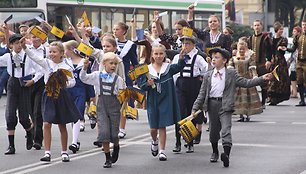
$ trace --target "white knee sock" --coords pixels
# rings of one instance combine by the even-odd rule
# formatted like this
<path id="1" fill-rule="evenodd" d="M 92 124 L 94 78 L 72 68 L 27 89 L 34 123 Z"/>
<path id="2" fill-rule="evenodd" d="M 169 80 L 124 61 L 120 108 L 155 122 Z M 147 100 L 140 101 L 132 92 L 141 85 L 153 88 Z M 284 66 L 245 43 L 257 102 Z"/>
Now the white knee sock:
<path id="1" fill-rule="evenodd" d="M 72 128 L 73 132 L 72 144 L 77 144 L 80 132 L 80 120 L 77 121 L 77 122 L 73 124 L 73 130 Z"/>

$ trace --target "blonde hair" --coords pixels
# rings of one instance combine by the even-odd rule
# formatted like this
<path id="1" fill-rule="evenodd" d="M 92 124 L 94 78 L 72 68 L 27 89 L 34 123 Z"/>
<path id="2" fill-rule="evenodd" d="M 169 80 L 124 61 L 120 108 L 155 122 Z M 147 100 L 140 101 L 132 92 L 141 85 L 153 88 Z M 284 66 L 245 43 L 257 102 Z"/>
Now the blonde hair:
<path id="1" fill-rule="evenodd" d="M 157 44 L 152 46 L 151 57 L 151 61 L 150 59 L 151 63 L 154 63 L 155 61 L 153 58 L 154 50 L 158 48 L 162 48 L 164 52 L 165 56 L 163 62 L 167 61 L 166 60 L 166 54 L 165 50 L 166 52 L 166 47 L 164 45 L 160 44 Z"/>
<path id="2" fill-rule="evenodd" d="M 109 52 L 104 54 L 102 59 L 101 62 L 102 64 L 108 61 L 113 60 L 118 64 L 120 61 L 120 60 L 117 54 L 116 54 L 112 52 Z"/>
<path id="3" fill-rule="evenodd" d="M 67 50 L 68 49 L 72 50 L 77 48 L 78 46 L 79 45 L 77 41 L 73 40 L 69 40 L 69 41 L 63 43 L 65 49 Z"/>
<path id="4" fill-rule="evenodd" d="M 239 46 L 243 46 L 248 47 L 247 41 L 246 43 L 244 40 L 240 40 L 240 38 L 237 44 L 237 48 Z"/>
<path id="5" fill-rule="evenodd" d="M 62 43 L 63 42 L 57 41 L 53 41 L 55 42 L 50 43 L 50 47 L 53 46 L 57 47 L 60 53 L 62 53 L 62 55 L 64 55 L 64 47 Z M 63 56 L 61 57 L 63 58 Z"/>

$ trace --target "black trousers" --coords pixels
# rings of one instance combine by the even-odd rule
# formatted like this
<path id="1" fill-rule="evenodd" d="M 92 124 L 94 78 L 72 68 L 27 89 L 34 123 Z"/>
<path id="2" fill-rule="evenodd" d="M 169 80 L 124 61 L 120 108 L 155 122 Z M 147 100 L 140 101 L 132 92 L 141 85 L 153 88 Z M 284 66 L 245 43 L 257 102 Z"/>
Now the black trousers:
<path id="1" fill-rule="evenodd" d="M 37 143 L 42 144 L 43 138 L 43 121 L 41 108 L 42 100 L 42 95 L 45 88 L 44 80 L 43 76 L 41 79 L 34 84 L 31 95 L 32 112 L 31 117 L 34 125 L 33 134 L 34 138 L 34 142 Z"/>
<path id="2" fill-rule="evenodd" d="M 199 80 L 199 78 L 189 78 L 179 77 L 176 82 L 176 93 L 178 97 L 179 104 L 181 113 L 181 119 L 185 118 L 191 114 L 193 104 L 198 96 L 202 81 Z M 179 133 L 179 125 L 176 124 L 176 145 L 181 145 L 181 136 Z M 193 141 L 189 143 L 189 145 L 193 145 Z M 193 122 L 195 124 L 194 119 Z"/>
<path id="3" fill-rule="evenodd" d="M 20 83 L 18 78 L 10 77 L 8 81 L 7 90 L 7 99 L 5 117 L 6 118 L 7 130 L 15 130 L 15 128 L 18 122 L 19 117 L 19 122 L 20 122 L 24 129 L 29 129 L 31 126 L 30 118 L 31 110 L 31 92 L 32 88 L 30 87 L 22 87 Z M 18 118 L 16 114 L 16 113 L 18 109 Z"/>

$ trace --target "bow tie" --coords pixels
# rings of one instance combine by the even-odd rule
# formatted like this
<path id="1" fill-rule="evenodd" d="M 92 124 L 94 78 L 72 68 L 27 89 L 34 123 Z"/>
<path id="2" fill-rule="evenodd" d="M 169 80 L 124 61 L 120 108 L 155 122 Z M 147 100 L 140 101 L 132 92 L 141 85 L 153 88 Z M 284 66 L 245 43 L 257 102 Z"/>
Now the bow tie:
<path id="1" fill-rule="evenodd" d="M 222 79 L 222 73 L 218 71 L 217 71 L 214 76 L 214 77 L 218 77 L 218 75 L 221 81 Z"/>
<path id="2" fill-rule="evenodd" d="M 104 78 L 107 82 L 112 82 L 113 79 L 111 74 L 107 73 L 100 73 L 100 78 Z"/>

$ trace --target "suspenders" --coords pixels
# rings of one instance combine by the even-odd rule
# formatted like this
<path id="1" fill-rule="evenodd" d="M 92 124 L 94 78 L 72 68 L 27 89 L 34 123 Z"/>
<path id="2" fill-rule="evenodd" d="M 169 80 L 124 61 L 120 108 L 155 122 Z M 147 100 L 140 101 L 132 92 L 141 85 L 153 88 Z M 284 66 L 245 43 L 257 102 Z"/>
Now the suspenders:
<path id="1" fill-rule="evenodd" d="M 112 83 L 103 82 L 101 77 L 99 77 L 100 85 L 100 95 L 109 95 L 114 96 L 114 90 L 116 82 L 118 78 L 118 75 L 115 75 L 114 79 Z M 107 89 L 103 87 L 106 86 L 110 87 L 110 89 Z"/>
<path id="2" fill-rule="evenodd" d="M 190 64 L 186 64 L 183 70 L 180 72 L 180 77 L 184 77 L 183 74 L 184 73 L 190 73 L 190 76 L 189 77 L 193 78 L 194 77 L 193 72 L 194 74 L 194 65 L 198 54 L 195 54 L 192 60 L 192 63 Z M 186 67 L 190 67 L 190 70 L 186 69 L 185 68 Z"/>
<path id="3" fill-rule="evenodd" d="M 22 69 L 22 77 L 26 76 L 25 75 L 25 64 L 26 58 L 27 56 L 25 52 L 23 60 L 20 64 L 20 65 Z M 16 64 L 13 59 L 13 55 L 14 54 L 10 53 L 10 56 L 12 64 L 12 77 L 16 77 L 14 75 L 15 68 L 17 67 Z"/>

